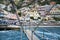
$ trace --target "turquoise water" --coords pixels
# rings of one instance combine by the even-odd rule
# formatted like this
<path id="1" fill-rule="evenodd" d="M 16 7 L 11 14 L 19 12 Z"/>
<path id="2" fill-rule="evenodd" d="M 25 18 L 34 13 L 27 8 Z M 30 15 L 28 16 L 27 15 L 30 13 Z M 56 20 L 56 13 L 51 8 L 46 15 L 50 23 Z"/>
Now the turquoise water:
<path id="1" fill-rule="evenodd" d="M 51 28 L 46 27 L 44 28 L 43 27 L 35 29 L 35 32 L 34 30 L 34 35 L 35 35 L 41 40 L 60 40 L 60 27 L 49 27 Z M 0 40 L 21 40 L 21 31 L 7 30 L 9 31 L 0 31 Z M 28 40 L 28 39 L 24 32 L 22 33 L 23 37 L 22 35 L 22 40 Z M 35 28 L 31 28 L 30 30 L 33 31 L 31 29 L 33 29 Z M 28 28 L 27 29 L 29 30 Z"/>
<path id="2" fill-rule="evenodd" d="M 42 28 L 37 28 L 34 33 L 40 40 L 60 40 L 60 27 L 45 27 L 47 28 L 40 27 Z"/>
<path id="3" fill-rule="evenodd" d="M 21 38 L 21 31 L 16 31 L 10 30 L 8 31 L 0 31 L 0 40 L 20 40 Z M 23 33 L 22 32 L 23 37 L 22 35 L 22 40 L 28 40 L 27 36 Z"/>
<path id="4" fill-rule="evenodd" d="M 35 29 L 34 34 L 35 35 L 41 40 L 60 40 L 60 27 L 38 27 L 34 28 L 36 27 L 31 28 L 33 27 L 29 28 L 30 31 L 31 29 L 31 31 Z M 27 27 L 27 29 L 28 29 L 28 28 Z"/>

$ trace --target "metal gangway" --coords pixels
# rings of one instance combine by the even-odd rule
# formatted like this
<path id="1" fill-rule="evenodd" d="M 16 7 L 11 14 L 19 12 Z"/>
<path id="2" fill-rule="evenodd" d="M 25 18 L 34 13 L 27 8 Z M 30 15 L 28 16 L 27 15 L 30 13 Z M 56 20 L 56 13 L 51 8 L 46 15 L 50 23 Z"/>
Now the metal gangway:
<path id="1" fill-rule="evenodd" d="M 32 25 L 32 22 L 30 22 L 30 19 L 29 22 L 26 21 L 26 20 L 24 20 L 25 21 L 25 23 L 27 23 L 28 25 L 27 25 L 26 24 L 24 25 L 24 22 L 21 22 L 20 18 L 19 18 L 18 12 L 17 12 L 17 7 L 15 6 L 15 4 L 13 0 L 9 0 L 12 5 L 14 10 L 15 10 L 15 14 L 16 14 L 17 19 L 20 25 L 19 26 L 20 26 L 20 30 L 21 30 L 21 39 L 20 40 L 22 40 L 23 37 L 22 37 L 22 32 L 24 32 L 28 38 L 29 40 L 49 40 L 49 38 L 46 38 L 44 39 L 45 36 L 45 32 L 44 31 L 49 32 L 49 33 L 56 34 L 49 31 L 49 30 L 43 28 L 43 25 L 42 28 L 44 30 L 42 33 L 42 36 L 41 35 L 39 37 L 37 37 L 38 36 L 35 31 L 40 27 L 41 27 L 40 24 L 41 22 L 39 21 L 39 22 L 33 22 L 34 25 Z M 58 37 L 56 37 L 57 39 L 52 39 L 52 40 L 58 40 Z M 44 27 L 46 27 L 45 24 Z M 29 23 L 29 24 L 28 23 Z M 42 23 L 43 24 L 43 23 Z M 47 27 L 48 27 L 48 26 Z M 51 27 L 51 26 L 50 26 Z M 36 36 L 37 35 L 37 36 Z M 51 39 L 50 40 L 51 40 Z"/>

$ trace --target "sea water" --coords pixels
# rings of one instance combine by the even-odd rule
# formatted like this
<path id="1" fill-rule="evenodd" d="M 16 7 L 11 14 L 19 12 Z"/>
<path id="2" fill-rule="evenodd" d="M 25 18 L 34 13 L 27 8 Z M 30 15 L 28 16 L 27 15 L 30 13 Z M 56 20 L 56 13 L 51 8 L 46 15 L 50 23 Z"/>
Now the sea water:
<path id="1" fill-rule="evenodd" d="M 34 33 L 35 37 L 36 36 L 41 40 L 60 40 L 60 27 L 44 27 L 46 28 L 42 27 L 39 27 L 35 29 Z M 0 31 L 0 40 L 21 40 L 21 31 L 17 30 L 19 31 L 14 30 L 16 31 L 12 30 L 9 30 L 5 31 Z M 28 37 L 24 34 L 26 33 L 22 32 L 22 40 L 28 40 Z M 27 29 L 33 31 L 30 29 L 34 29 L 35 28 L 32 28 L 28 29 L 27 27 Z"/>
<path id="2" fill-rule="evenodd" d="M 60 27 L 39 27 L 41 28 L 37 28 L 34 33 L 40 40 L 60 40 Z"/>
<path id="3" fill-rule="evenodd" d="M 0 40 L 21 40 L 21 31 L 16 31 L 12 30 L 8 30 L 6 31 L 0 31 Z M 28 40 L 27 35 L 26 37 L 25 33 L 22 33 L 22 40 Z"/>

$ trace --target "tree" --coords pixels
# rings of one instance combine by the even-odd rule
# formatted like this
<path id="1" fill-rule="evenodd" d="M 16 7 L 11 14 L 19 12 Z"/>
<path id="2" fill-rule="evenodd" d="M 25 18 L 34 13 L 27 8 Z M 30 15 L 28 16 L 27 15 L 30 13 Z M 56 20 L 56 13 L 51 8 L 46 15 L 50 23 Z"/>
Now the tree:
<path id="1" fill-rule="evenodd" d="M 34 17 L 30 17 L 30 19 L 34 20 Z"/>
<path id="2" fill-rule="evenodd" d="M 0 3 L 3 3 L 3 0 L 0 0 Z"/>
<path id="3" fill-rule="evenodd" d="M 60 21 L 60 18 L 56 17 L 52 17 L 57 21 Z"/>
<path id="4" fill-rule="evenodd" d="M 18 14 L 21 18 L 21 12 L 20 12 Z"/>

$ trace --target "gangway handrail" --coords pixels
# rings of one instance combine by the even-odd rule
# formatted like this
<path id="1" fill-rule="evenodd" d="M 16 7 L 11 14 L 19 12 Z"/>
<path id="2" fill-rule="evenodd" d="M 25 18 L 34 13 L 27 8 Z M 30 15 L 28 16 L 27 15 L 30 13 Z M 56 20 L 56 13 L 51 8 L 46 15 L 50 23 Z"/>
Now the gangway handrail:
<path id="1" fill-rule="evenodd" d="M 22 25 L 22 21 L 21 23 L 20 20 L 17 10 L 17 6 L 16 8 L 15 3 L 13 0 L 9 0 L 13 7 L 13 8 L 15 11 L 16 16 L 18 20 L 19 24 L 21 24 L 21 28 L 20 26 L 21 30 L 20 28 L 21 32 L 21 40 L 22 40 L 22 32 L 24 32 L 24 29 Z"/>

